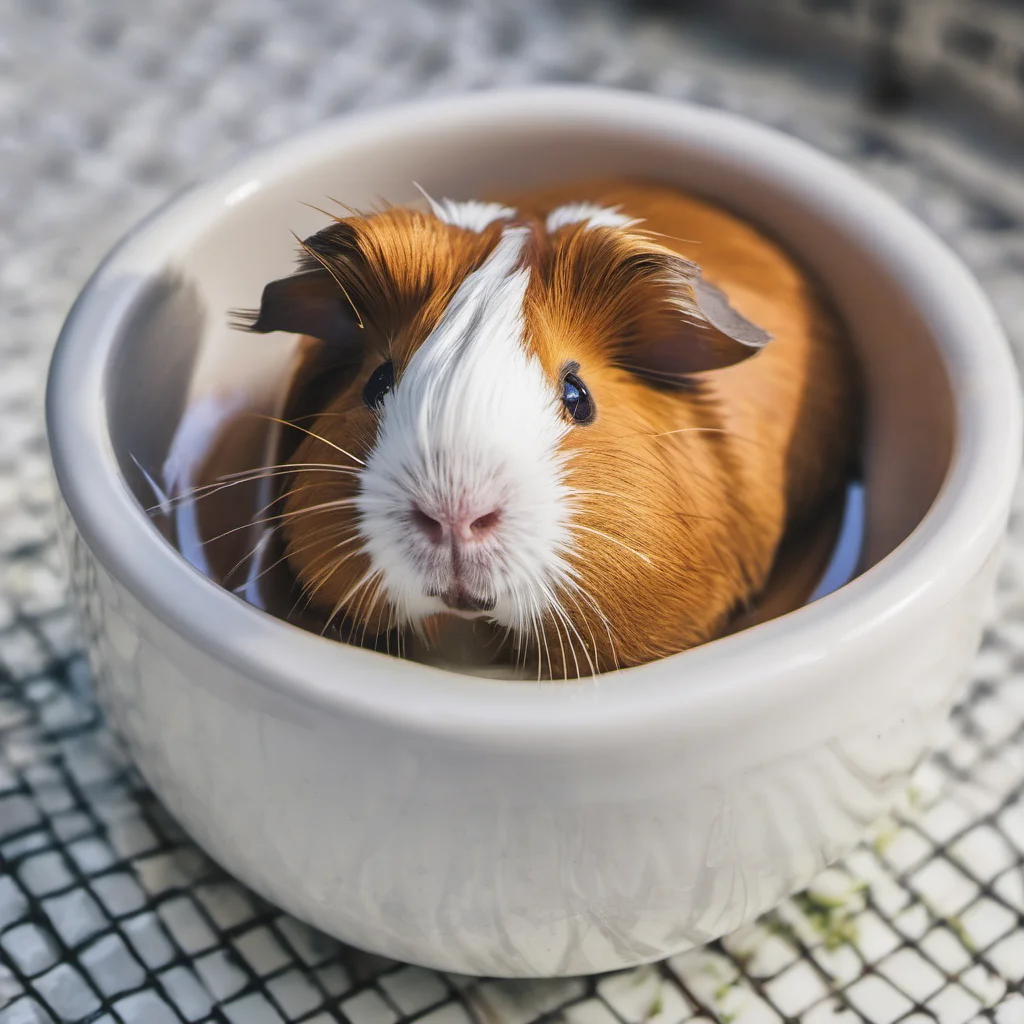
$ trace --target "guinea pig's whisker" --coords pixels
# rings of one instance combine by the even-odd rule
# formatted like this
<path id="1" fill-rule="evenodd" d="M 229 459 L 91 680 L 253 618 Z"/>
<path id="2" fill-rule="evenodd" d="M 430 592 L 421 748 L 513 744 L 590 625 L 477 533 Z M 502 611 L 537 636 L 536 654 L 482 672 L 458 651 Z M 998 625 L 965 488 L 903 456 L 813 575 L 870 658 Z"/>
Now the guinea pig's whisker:
<path id="1" fill-rule="evenodd" d="M 570 643 L 570 650 L 572 654 L 576 678 L 581 679 L 583 675 L 583 668 L 576 652 L 577 645 L 592 674 L 594 669 L 590 653 L 582 636 L 579 632 L 568 613 L 562 609 L 561 618 L 566 631 L 566 636 Z M 575 638 L 576 644 L 572 643 Z"/>
<path id="2" fill-rule="evenodd" d="M 344 455 L 348 457 L 361 466 L 365 466 L 365 462 L 356 456 L 320 435 L 312 431 L 293 422 L 263 414 L 253 414 L 269 420 L 278 424 L 298 430 L 313 438 L 318 440 Z"/>
<path id="3" fill-rule="evenodd" d="M 571 595 L 568 595 L 573 602 L 590 636 L 593 652 L 593 659 L 587 645 L 568 612 L 563 611 L 567 625 L 571 628 L 579 642 L 582 651 L 586 659 L 591 675 L 595 675 L 597 671 L 594 659 L 598 657 L 598 645 L 583 610 Z M 581 678 L 578 663 L 577 665 L 577 678 Z"/>
<path id="4" fill-rule="evenodd" d="M 340 615 L 344 615 L 350 622 L 352 616 L 346 610 L 347 603 L 373 580 L 373 569 L 368 569 L 358 581 L 348 592 L 344 597 L 338 599 L 327 618 L 326 630 L 335 620 Z M 354 636 L 354 631 L 349 635 Z"/>
<path id="5" fill-rule="evenodd" d="M 299 600 L 305 599 L 304 607 L 308 608 L 316 595 L 346 563 L 353 558 L 365 553 L 361 546 L 345 553 L 343 557 L 337 558 L 334 553 L 346 546 L 354 540 L 362 540 L 361 536 L 357 533 L 340 539 L 322 554 L 320 568 L 315 572 L 304 582 Z"/>
<path id="6" fill-rule="evenodd" d="M 154 495 L 158 500 L 157 504 L 146 509 L 147 514 L 157 510 L 166 511 L 170 504 L 171 500 L 164 490 L 134 454 L 129 453 L 132 460 L 138 469 L 142 474 Z"/>
<path id="7" fill-rule="evenodd" d="M 329 557 L 333 551 L 350 542 L 352 538 L 346 538 L 329 548 L 324 557 L 324 563 L 303 583 L 298 600 L 293 608 L 293 612 L 298 606 L 299 602 L 305 599 L 304 608 L 308 608 L 316 594 L 349 559 L 360 553 L 361 549 L 349 552 L 341 559 L 333 559 Z"/>
<path id="8" fill-rule="evenodd" d="M 362 629 L 358 644 L 360 646 L 365 646 L 369 623 L 368 615 L 372 613 L 372 609 L 376 599 L 377 590 L 371 586 L 365 590 L 352 610 L 350 616 L 355 621 L 362 619 Z M 370 598 L 370 604 L 366 616 L 362 616 L 362 607 L 367 598 Z"/>
<path id="9" fill-rule="evenodd" d="M 350 216 L 360 216 L 360 211 L 353 207 L 341 201 L 330 196 L 325 196 L 328 200 L 341 208 Z M 332 218 L 336 220 L 339 218 Z"/>
<path id="10" fill-rule="evenodd" d="M 684 238 L 667 233 L 645 228 L 636 233 L 643 234 L 655 238 L 664 238 L 669 239 L 686 244 L 693 244 L 698 245 L 702 243 L 697 239 L 690 239 Z"/>
<path id="11" fill-rule="evenodd" d="M 562 656 L 562 679 L 568 679 L 569 675 L 569 666 L 568 661 L 565 656 L 565 645 L 562 641 L 562 635 L 561 624 L 556 616 L 551 619 L 551 624 L 555 629 L 555 638 L 558 642 L 558 648 L 559 652 Z"/>
<path id="12" fill-rule="evenodd" d="M 382 581 L 378 579 L 378 587 L 374 603 L 378 608 L 375 630 L 377 638 L 385 634 L 388 653 L 390 653 L 390 623 L 392 614 L 390 601 L 388 599 L 387 593 Z M 386 610 L 388 615 L 387 623 L 382 630 L 383 618 Z M 371 605 L 368 615 L 372 613 L 373 605 Z"/>
<path id="13" fill-rule="evenodd" d="M 316 593 L 327 580 L 330 574 L 321 578 L 318 573 L 317 578 L 321 581 L 310 591 L 313 580 L 305 580 L 300 587 L 299 593 L 290 610 L 289 616 L 292 616 L 301 609 L 304 613 L 308 610 Z M 328 624 L 323 628 L 326 630 Z"/>
<path id="14" fill-rule="evenodd" d="M 256 582 L 277 567 L 288 560 L 289 556 L 303 553 L 323 543 L 322 535 L 324 531 L 322 529 L 314 532 L 318 535 L 308 543 L 299 547 L 292 547 L 268 566 L 251 578 L 248 582 Z M 225 583 L 241 568 L 243 564 L 255 555 L 260 542 L 258 541 L 256 545 L 234 565 L 230 571 L 224 576 Z M 358 534 L 354 534 L 341 543 L 348 543 L 358 538 Z M 328 526 L 328 531 L 332 528 Z"/>
<path id="15" fill-rule="evenodd" d="M 709 467 L 701 466 L 694 461 L 696 453 L 683 446 L 678 449 L 678 454 L 688 459 L 690 463 L 689 473 L 696 478 L 711 484 L 718 482 L 721 478 L 708 472 Z M 609 457 L 606 451 L 595 448 L 579 449 L 585 451 L 588 457 L 593 460 L 591 471 L 599 468 L 606 469 L 612 473 L 621 473 L 621 464 Z M 651 435 L 638 432 L 628 436 L 642 439 L 652 445 L 654 440 Z"/>
<path id="16" fill-rule="evenodd" d="M 331 220 L 337 222 L 343 219 L 307 202 L 299 200 L 299 204 L 304 206 L 316 212 L 321 214 Z"/>
<path id="17" fill-rule="evenodd" d="M 655 564 L 650 557 L 636 550 L 620 540 L 604 532 L 592 527 L 588 527 L 578 523 L 573 523 L 570 528 L 577 530 L 581 530 L 601 537 L 619 546 L 647 564 L 652 566 Z"/>
<path id="18" fill-rule="evenodd" d="M 238 526 L 233 527 L 205 540 L 205 543 L 212 543 L 238 532 L 256 526 L 279 522 L 283 520 L 328 509 L 346 507 L 354 503 L 356 499 L 340 499 L 303 508 L 283 512 L 270 516 L 250 520 Z"/>
<path id="19" fill-rule="evenodd" d="M 534 605 L 531 591 L 528 590 L 517 596 L 517 605 L 516 632 L 523 649 L 524 660 L 522 666 L 525 671 L 535 638 L 533 631 L 534 625 Z"/>
<path id="20" fill-rule="evenodd" d="M 308 607 L 312 600 L 322 587 L 344 563 L 347 559 L 336 560 L 331 557 L 333 548 L 320 554 L 320 567 L 307 573 L 302 585 L 302 595 L 306 597 L 306 607 Z"/>
<path id="21" fill-rule="evenodd" d="M 318 531 L 316 536 L 307 544 L 297 547 L 290 547 L 284 558 L 303 553 L 329 543 L 328 552 L 336 552 L 361 539 L 359 532 L 351 532 L 346 537 L 329 528 L 325 531 Z M 327 536 L 323 535 L 326 531 Z"/>
<path id="22" fill-rule="evenodd" d="M 308 610 L 314 597 L 343 563 L 344 559 L 339 562 L 327 562 L 318 570 L 302 582 L 299 594 L 292 608 L 292 615 L 301 607 L 303 611 Z M 325 623 L 324 632 L 329 627 L 330 619 Z"/>
<path id="23" fill-rule="evenodd" d="M 169 499 L 164 503 L 146 508 L 146 512 L 174 510 L 188 503 L 221 491 L 229 487 L 285 475 L 295 471 L 295 467 L 279 467 L 275 466 L 226 475 L 209 484 L 199 485 Z M 328 472 L 340 475 L 359 475 L 360 471 L 349 467 L 334 466 L 327 464 L 294 464 L 298 467 L 309 465 L 305 472 Z"/>
<path id="24" fill-rule="evenodd" d="M 360 599 L 353 614 L 353 617 L 361 617 L 363 621 L 363 627 L 360 645 L 365 644 L 374 608 L 384 592 L 379 575 L 371 587 L 366 590 Z M 366 611 L 363 611 L 364 602 L 366 602 Z"/>
<path id="25" fill-rule="evenodd" d="M 248 521 L 218 536 L 209 539 L 215 541 L 236 531 L 242 530 L 249 526 L 262 525 L 279 517 L 275 516 L 265 520 L 257 518 L 280 502 L 295 494 L 312 486 L 307 484 L 293 488 L 283 494 L 277 495 L 269 502 L 255 510 Z"/>
<path id="26" fill-rule="evenodd" d="M 301 484 L 275 496 L 272 500 L 253 513 L 257 516 L 267 511 L 275 505 L 295 495 L 305 491 L 310 491 L 322 485 L 319 481 L 316 482 Z M 323 507 L 334 507 L 336 502 L 346 502 L 355 501 L 354 497 L 345 499 L 333 499 L 329 502 L 294 510 L 290 512 L 282 512 L 277 518 L 293 515 L 303 512 L 317 510 Z"/>
<path id="27" fill-rule="evenodd" d="M 604 627 L 607 635 L 615 670 L 620 668 L 614 637 L 610 621 L 591 594 L 574 580 L 566 580 L 567 592 L 570 586 L 573 592 L 588 602 L 594 610 Z M 584 616 L 584 621 L 588 620 L 572 593 L 567 593 L 570 598 Z M 591 635 L 596 651 L 597 647 L 596 641 L 591 630 Z"/>
<path id="28" fill-rule="evenodd" d="M 172 497 L 165 502 L 145 509 L 147 515 L 158 511 L 165 512 L 175 511 L 188 504 L 240 483 L 250 482 L 245 479 L 223 483 L 219 482 L 194 487 Z M 254 477 L 252 479 L 257 480 L 261 477 Z"/>
<path id="29" fill-rule="evenodd" d="M 604 626 L 608 636 L 609 644 L 612 650 L 613 656 L 617 661 L 617 656 L 615 653 L 615 642 L 610 620 L 590 593 L 582 587 L 577 584 L 573 584 L 573 588 L 576 594 L 589 603 L 596 613 L 599 619 Z"/>
<path id="30" fill-rule="evenodd" d="M 533 638 L 531 642 L 535 653 L 537 664 L 537 682 L 541 681 L 543 677 L 543 671 L 545 647 L 544 643 L 545 635 L 542 624 L 542 616 L 539 603 L 535 595 L 531 595 L 529 612 L 530 630 Z"/>
<path id="31" fill-rule="evenodd" d="M 568 645 L 575 666 L 577 678 L 581 676 L 579 663 L 573 648 L 566 621 L 566 613 L 557 602 L 552 608 L 553 614 L 552 623 L 555 629 L 561 651 L 563 666 L 563 678 L 569 677 L 565 646 L 562 639 L 563 626 L 565 635 L 565 641 Z"/>
<path id="32" fill-rule="evenodd" d="M 715 433 L 728 436 L 732 440 L 760 447 L 766 447 L 763 440 L 744 436 L 724 428 L 702 427 L 688 427 L 665 432 L 643 435 L 652 438 L 656 438 L 691 432 L 708 433 Z"/>
<path id="33" fill-rule="evenodd" d="M 543 628 L 542 615 L 539 605 L 539 601 L 534 596 L 533 601 L 533 611 L 534 629 L 537 636 L 538 648 L 538 681 L 541 680 L 543 661 L 541 657 L 541 641 L 543 645 L 543 650 L 547 657 L 549 677 L 553 677 L 554 673 L 550 649 L 547 636 L 547 631 Z"/>
<path id="34" fill-rule="evenodd" d="M 553 617 L 552 622 L 555 628 L 561 652 L 563 667 L 563 678 L 569 678 L 568 662 L 566 656 L 566 644 L 573 660 L 577 678 L 580 678 L 580 670 L 579 663 L 574 650 L 567 622 L 567 614 L 559 600 L 554 600 L 553 605 Z"/>
<path id="35" fill-rule="evenodd" d="M 364 323 L 358 310 L 341 280 L 327 261 L 296 234 L 292 232 L 293 236 L 303 250 L 318 263 L 323 267 L 335 282 L 349 304 L 356 318 L 357 324 L 360 329 L 364 328 Z"/>
<path id="36" fill-rule="evenodd" d="M 435 623 L 428 624 L 422 619 L 416 619 L 410 623 L 410 627 L 414 635 L 424 644 L 429 648 L 436 646 L 438 639 L 438 628 Z"/>
<path id="37" fill-rule="evenodd" d="M 725 522 L 721 518 L 717 517 L 699 515 L 695 513 L 680 511 L 665 512 L 653 509 L 645 510 L 645 515 L 671 523 L 677 523 L 681 520 L 690 520 L 717 523 Z M 584 502 L 580 502 L 569 506 L 570 510 L 576 513 L 585 512 L 590 513 L 601 511 L 600 506 L 595 506 Z M 608 492 L 589 492 L 581 490 L 574 493 L 581 494 L 593 493 L 598 494 L 607 494 L 628 503 L 632 500 L 623 495 L 615 495 Z"/>
<path id="38" fill-rule="evenodd" d="M 253 546 L 224 574 L 221 583 L 228 586 L 232 578 L 243 566 L 255 557 L 266 540 L 268 533 L 262 533 Z M 283 556 L 246 582 L 254 582 L 258 580 L 282 561 L 287 556 Z"/>
<path id="39" fill-rule="evenodd" d="M 723 428 L 707 427 L 686 427 L 668 431 L 646 435 L 653 438 L 662 437 L 686 433 L 705 433 L 730 434 L 731 432 Z"/>
<path id="40" fill-rule="evenodd" d="M 540 590 L 556 614 L 560 615 L 568 630 L 570 629 L 579 642 L 581 649 L 586 657 L 592 674 L 596 672 L 595 664 L 591 658 L 585 641 L 561 603 L 557 596 L 545 582 L 534 577 L 530 580 L 536 588 Z M 591 631 L 591 639 L 595 655 L 598 650 Z M 585 624 L 587 617 L 582 615 L 582 611 L 577 605 Z M 577 661 L 577 678 L 580 678 L 579 666 Z"/>
<path id="41" fill-rule="evenodd" d="M 326 539 L 322 534 L 308 546 L 312 547 L 323 545 L 326 541 L 329 545 L 326 550 L 321 552 L 319 558 L 320 568 L 308 570 L 300 575 L 300 589 L 299 594 L 292 608 L 292 614 L 298 609 L 300 603 L 305 599 L 303 610 L 308 608 L 317 591 L 329 580 L 331 576 L 344 561 L 338 562 L 331 560 L 330 556 L 335 551 L 352 541 L 354 535 L 341 536 L 336 543 L 330 544 L 331 537 L 329 533 Z"/>
<path id="42" fill-rule="evenodd" d="M 509 596 L 513 606 L 511 620 L 506 627 L 503 641 L 508 642 L 511 638 L 515 658 L 514 667 L 518 672 L 524 667 L 521 628 L 523 623 L 522 604 L 518 593 L 514 592 Z"/>
<path id="43" fill-rule="evenodd" d="M 316 531 L 318 538 L 299 548 L 291 548 L 281 556 L 251 579 L 252 582 L 258 580 L 287 560 L 290 554 L 302 553 L 322 542 L 320 538 L 322 531 Z M 250 551 L 241 557 L 223 578 L 225 583 L 249 560 L 255 555 L 267 535 L 273 532 L 273 527 L 271 530 L 263 534 Z"/>
<path id="44" fill-rule="evenodd" d="M 334 606 L 328 618 L 322 634 L 330 624 L 338 615 L 348 602 L 379 574 L 379 570 L 371 569 L 367 570 L 357 583 L 338 600 Z"/>
<path id="45" fill-rule="evenodd" d="M 278 516 L 271 518 L 283 518 L 297 516 L 303 514 L 311 514 L 316 512 L 341 508 L 349 507 L 355 504 L 359 500 L 355 497 L 335 499 L 282 513 Z"/>
<path id="46" fill-rule="evenodd" d="M 376 635 L 379 637 L 382 633 L 381 625 L 384 612 L 388 611 L 388 620 L 383 632 L 385 638 L 386 648 L 386 653 L 390 654 L 391 640 L 391 623 L 393 612 L 390 602 L 385 599 L 385 592 L 383 587 L 378 587 L 379 607 L 376 626 Z"/>
<path id="47" fill-rule="evenodd" d="M 316 462 L 291 462 L 274 464 L 262 467 L 258 470 L 243 471 L 222 475 L 217 478 L 218 481 L 226 481 L 245 476 L 254 472 L 264 473 L 269 471 L 276 475 L 280 473 L 290 473 L 299 470 L 321 470 L 349 474 L 358 474 L 359 471 L 351 467 L 341 466 L 334 463 Z"/>
<path id="48" fill-rule="evenodd" d="M 503 647 L 509 643 L 511 637 L 514 642 L 513 631 L 513 626 L 510 624 L 506 624 L 503 631 L 496 641 L 499 648 Z"/>

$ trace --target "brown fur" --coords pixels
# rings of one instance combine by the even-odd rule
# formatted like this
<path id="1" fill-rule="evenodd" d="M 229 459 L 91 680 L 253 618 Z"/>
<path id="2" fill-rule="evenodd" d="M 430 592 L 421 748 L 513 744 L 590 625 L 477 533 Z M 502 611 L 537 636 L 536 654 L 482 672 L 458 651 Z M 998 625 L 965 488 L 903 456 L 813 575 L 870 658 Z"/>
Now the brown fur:
<path id="1" fill-rule="evenodd" d="M 599 670 L 640 664 L 721 635 L 763 588 L 785 532 L 798 530 L 833 503 L 856 455 L 858 404 L 857 370 L 841 328 L 805 272 L 775 243 L 735 215 L 669 188 L 645 183 L 597 182 L 501 199 L 530 220 L 566 202 L 593 200 L 645 221 L 634 233 L 565 227 L 549 239 L 536 230 L 527 311 L 528 339 L 556 388 L 564 364 L 576 361 L 598 407 L 595 422 L 571 430 L 565 443 L 575 451 L 568 484 L 579 491 L 574 563 L 588 597 L 562 595 L 577 638 L 550 620 L 532 653 L 544 675 L 575 675 L 592 661 Z M 294 457 L 295 464 L 333 463 L 357 469 L 374 442 L 375 416 L 361 401 L 364 381 L 383 358 L 393 358 L 398 371 L 428 335 L 460 282 L 487 257 L 503 225 L 476 235 L 408 210 L 392 209 L 368 218 L 350 217 L 307 242 L 311 266 L 324 265 L 344 291 L 364 325 L 365 346 L 358 369 L 312 422 Z M 354 624 L 356 639 L 383 636 L 394 624 L 381 592 L 357 585 L 369 566 L 357 550 L 355 517 L 316 511 L 315 505 L 355 495 L 359 476 L 334 474 L 301 468 L 289 482 L 284 531 L 290 561 L 314 607 Z M 726 293 L 735 310 L 773 335 L 765 350 L 744 362 L 684 380 L 644 378 L 632 371 L 637 352 L 679 318 L 656 271 L 657 253 L 666 250 L 698 263 L 706 279 Z M 566 658 L 566 641 L 578 656 Z"/>

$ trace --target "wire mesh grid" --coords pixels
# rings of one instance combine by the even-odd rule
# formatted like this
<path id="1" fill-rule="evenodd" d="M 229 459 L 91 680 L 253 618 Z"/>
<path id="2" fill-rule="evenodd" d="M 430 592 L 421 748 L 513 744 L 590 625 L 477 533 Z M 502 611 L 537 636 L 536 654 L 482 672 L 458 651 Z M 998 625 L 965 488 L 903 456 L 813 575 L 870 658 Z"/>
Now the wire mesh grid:
<path id="1" fill-rule="evenodd" d="M 187 1021 L 479 1024 L 641 1024 L 690 1020 L 848 1022 L 1024 1020 L 1024 492 L 1018 493 L 1003 573 L 969 694 L 955 713 L 942 751 L 923 765 L 902 810 L 812 887 L 738 935 L 651 967 L 598 978 L 512 983 L 435 974 L 347 949 L 269 906 L 217 869 L 181 832 L 113 745 L 92 699 L 89 676 L 66 597 L 37 398 L 45 362 L 62 315 L 91 265 L 122 229 L 171 189 L 249 143 L 273 138 L 332 113 L 412 95 L 535 79 L 597 80 L 733 108 L 797 134 L 845 159 L 905 202 L 952 243 L 977 272 L 1010 328 L 1019 364 L 1024 350 L 1024 180 L 983 153 L 966 153 L 942 131 L 908 117 L 896 123 L 866 113 L 841 85 L 812 83 L 798 70 L 707 43 L 681 21 L 534 0 L 516 7 L 401 0 L 385 25 L 369 0 L 340 9 L 314 3 L 153 4 L 142 26 L 128 0 L 97 6 L 50 1 L 7 12 L 0 50 L 6 81 L 20 87 L 0 94 L 14 172 L 0 200 L 4 221 L 2 299 L 7 329 L 0 339 L 0 983 L 0 1024 L 56 1020 L 158 1024 Z"/>

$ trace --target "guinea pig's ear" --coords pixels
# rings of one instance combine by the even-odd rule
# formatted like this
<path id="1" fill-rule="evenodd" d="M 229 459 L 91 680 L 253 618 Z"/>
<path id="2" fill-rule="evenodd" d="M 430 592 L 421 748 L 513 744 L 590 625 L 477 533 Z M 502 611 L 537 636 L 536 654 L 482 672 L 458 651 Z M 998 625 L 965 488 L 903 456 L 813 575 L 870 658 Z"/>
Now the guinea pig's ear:
<path id="1" fill-rule="evenodd" d="M 627 360 L 630 370 L 663 384 L 670 384 L 677 377 L 682 384 L 688 376 L 734 365 L 756 354 L 767 344 L 771 337 L 768 332 L 736 311 L 723 291 L 703 278 L 697 265 L 673 254 L 667 258 L 654 260 L 659 269 L 646 283 L 656 285 L 658 293 L 651 298 L 629 350 Z M 646 259 L 648 275 L 652 269 Z"/>
<path id="2" fill-rule="evenodd" d="M 356 342 L 357 322 L 351 305 L 341 287 L 327 269 L 318 268 L 302 272 L 271 282 L 264 287 L 259 311 L 238 314 L 239 327 L 255 333 L 267 333 L 279 331 L 310 336 L 321 340 L 333 347 L 352 347 Z"/>

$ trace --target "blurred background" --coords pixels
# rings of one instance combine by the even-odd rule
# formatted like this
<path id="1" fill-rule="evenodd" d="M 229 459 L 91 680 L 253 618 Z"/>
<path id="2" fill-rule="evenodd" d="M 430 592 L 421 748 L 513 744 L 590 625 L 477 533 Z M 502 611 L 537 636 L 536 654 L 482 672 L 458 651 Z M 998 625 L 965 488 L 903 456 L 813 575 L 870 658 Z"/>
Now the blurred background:
<path id="1" fill-rule="evenodd" d="M 214 868 L 181 834 L 106 740 L 65 601 L 40 403 L 48 356 L 71 301 L 102 255 L 134 222 L 181 188 L 252 146 L 274 141 L 329 117 L 420 97 L 536 81 L 591 82 L 662 94 L 739 112 L 804 139 L 845 161 L 911 208 L 959 252 L 989 291 L 1024 367 L 1024 8 L 1017 0 L 178 0 L 0 0 L 0 1024 L 63 1020 L 149 1024 L 205 1020 L 246 1024 L 346 1020 L 362 1024 L 566 1021 L 570 1024 L 667 1024 L 692 1018 L 742 1022 L 807 1021 L 1024 1021 L 1024 807 L 1021 802 L 1024 773 L 1024 526 L 1019 495 L 1005 565 L 971 696 L 957 712 L 946 748 L 925 768 L 918 807 L 838 870 L 855 902 L 793 902 L 748 936 L 621 978 L 511 986 L 443 978 L 344 950 L 264 905 Z M 928 872 L 937 888 L 924 904 L 914 880 Z"/>

